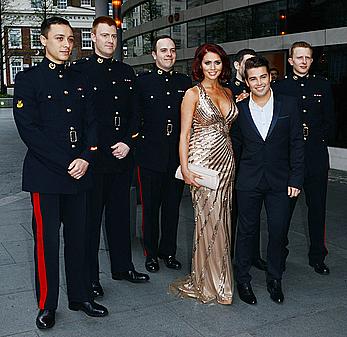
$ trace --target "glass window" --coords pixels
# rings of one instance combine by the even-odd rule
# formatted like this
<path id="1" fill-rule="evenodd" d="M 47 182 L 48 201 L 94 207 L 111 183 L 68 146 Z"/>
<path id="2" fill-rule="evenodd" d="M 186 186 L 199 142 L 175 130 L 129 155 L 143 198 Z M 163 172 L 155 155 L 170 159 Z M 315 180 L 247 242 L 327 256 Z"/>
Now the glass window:
<path id="1" fill-rule="evenodd" d="M 81 37 L 82 49 L 92 49 L 91 31 L 88 29 L 82 29 L 81 32 Z"/>
<path id="2" fill-rule="evenodd" d="M 41 64 L 41 62 L 43 58 L 42 56 L 35 56 L 31 57 L 31 65 L 34 66 L 38 65 L 40 62 Z"/>
<path id="3" fill-rule="evenodd" d="M 31 49 L 38 49 L 42 48 L 42 45 L 40 41 L 40 29 L 37 29 L 34 28 L 30 29 L 30 37 Z"/>
<path id="4" fill-rule="evenodd" d="M 226 14 L 226 41 L 234 41 L 243 40 L 251 38 L 252 32 L 252 10 L 250 6 L 246 8 L 242 8 L 237 10 L 231 11 Z"/>
<path id="5" fill-rule="evenodd" d="M 11 48 L 18 48 L 18 49 L 22 48 L 22 41 L 21 32 L 21 28 L 10 28 L 8 31 L 8 47 Z"/>
<path id="6" fill-rule="evenodd" d="M 204 43 L 206 39 L 205 34 L 205 19 L 199 19 L 187 23 L 187 46 L 188 48 L 192 47 L 196 47 Z"/>
<path id="7" fill-rule="evenodd" d="M 81 0 L 81 6 L 91 6 L 91 0 Z"/>
<path id="8" fill-rule="evenodd" d="M 221 43 L 226 41 L 226 25 L 225 14 L 219 14 L 221 15 L 216 15 L 209 17 L 206 18 L 206 42 L 211 43 Z"/>
<path id="9" fill-rule="evenodd" d="M 34 9 L 41 8 L 42 8 L 43 2 L 43 0 L 31 0 L 31 8 L 36 8 Z"/>
<path id="10" fill-rule="evenodd" d="M 67 7 L 67 0 L 57 0 L 57 8 L 60 9 L 66 9 Z"/>
<path id="11" fill-rule="evenodd" d="M 15 79 L 15 77 L 18 72 L 23 70 L 23 59 L 18 57 L 11 57 L 10 60 L 10 78 L 11 84 L 13 84 Z"/>

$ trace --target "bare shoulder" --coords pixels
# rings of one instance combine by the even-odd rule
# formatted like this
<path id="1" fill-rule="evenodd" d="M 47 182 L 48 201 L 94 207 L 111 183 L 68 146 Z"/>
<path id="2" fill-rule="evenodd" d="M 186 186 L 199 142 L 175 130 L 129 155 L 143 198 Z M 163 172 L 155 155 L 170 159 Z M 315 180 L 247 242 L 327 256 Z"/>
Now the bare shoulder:
<path id="1" fill-rule="evenodd" d="M 193 101 L 197 101 L 199 96 L 199 90 L 197 86 L 195 86 L 193 87 L 188 89 L 185 94 L 184 97 L 185 99 Z"/>

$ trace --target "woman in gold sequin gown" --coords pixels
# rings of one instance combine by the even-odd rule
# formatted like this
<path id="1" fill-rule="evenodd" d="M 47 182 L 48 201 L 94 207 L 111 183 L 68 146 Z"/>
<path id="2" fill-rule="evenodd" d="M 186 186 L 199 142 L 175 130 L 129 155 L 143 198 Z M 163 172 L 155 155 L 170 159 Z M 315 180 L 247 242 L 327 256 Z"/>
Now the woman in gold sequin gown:
<path id="1" fill-rule="evenodd" d="M 221 304 L 231 304 L 233 297 L 233 281 L 230 249 L 231 233 L 232 190 L 235 168 L 232 147 L 229 132 L 231 125 L 237 114 L 237 109 L 232 99 L 231 91 L 220 84 L 230 76 L 229 60 L 223 49 L 217 45 L 211 44 L 204 44 L 197 49 L 193 65 L 193 78 L 201 83 L 187 91 L 182 103 L 182 118 L 180 145 L 180 158 L 183 176 L 186 183 L 191 185 L 191 193 L 195 216 L 195 229 L 192 256 L 192 266 L 191 273 L 184 279 L 173 282 L 170 286 L 170 290 L 182 297 L 194 298 L 204 303 L 215 301 Z M 216 190 L 201 186 L 195 180 L 198 176 L 188 169 L 188 162 L 218 171 L 220 181 Z"/>

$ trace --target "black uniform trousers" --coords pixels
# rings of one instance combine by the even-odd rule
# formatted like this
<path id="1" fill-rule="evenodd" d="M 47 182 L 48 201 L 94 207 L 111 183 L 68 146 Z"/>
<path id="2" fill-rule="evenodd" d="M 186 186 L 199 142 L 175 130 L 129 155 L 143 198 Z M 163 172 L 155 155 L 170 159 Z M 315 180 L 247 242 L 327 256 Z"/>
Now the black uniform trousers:
<path id="1" fill-rule="evenodd" d="M 91 281 L 99 281 L 99 258 L 100 234 L 103 212 L 105 208 L 105 225 L 112 273 L 133 270 L 131 249 L 130 226 L 130 184 L 132 175 L 129 169 L 122 172 L 106 173 L 94 172 L 93 188 L 88 193 L 88 221 L 89 247 L 89 263 L 91 275 Z"/>
<path id="2" fill-rule="evenodd" d="M 235 258 L 236 262 L 236 279 L 238 283 L 244 283 L 252 281 L 249 272 L 254 254 L 254 250 L 257 230 L 259 230 L 261 209 L 264 202 L 267 217 L 268 231 L 267 262 L 267 282 L 274 279 L 281 280 L 283 271 L 283 259 L 286 240 L 288 229 L 289 203 L 290 201 L 286 191 L 273 191 L 264 177 L 263 177 L 257 187 L 251 191 L 243 191 L 237 190 L 239 217 L 237 233 Z"/>
<path id="3" fill-rule="evenodd" d="M 145 256 L 153 257 L 162 256 L 175 256 L 177 244 L 177 232 L 179 216 L 179 208 L 184 186 L 184 182 L 175 178 L 175 172 L 157 172 L 146 168 L 138 167 L 138 177 L 140 192 L 142 207 L 142 219 L 143 239 L 145 251 Z M 159 231 L 159 212 L 161 210 L 161 226 L 159 247 L 158 249 Z"/>
<path id="4" fill-rule="evenodd" d="M 326 208 L 327 185 L 328 181 L 328 171 L 319 175 L 312 175 L 308 170 L 305 174 L 303 189 L 305 193 L 305 199 L 308 210 L 308 225 L 310 241 L 310 246 L 308 255 L 310 264 L 322 263 L 328 253 L 325 243 L 325 230 Z M 293 214 L 297 199 L 298 198 L 292 198 L 290 205 L 290 215 L 289 222 Z M 285 256 L 286 258 L 289 252 L 287 248 L 285 252 Z"/>
<path id="5" fill-rule="evenodd" d="M 59 233 L 62 221 L 63 224 L 65 269 L 67 288 L 67 293 L 69 301 L 73 301 L 82 302 L 90 300 L 89 276 L 86 255 L 86 248 L 85 244 L 86 236 L 86 193 L 72 194 L 50 194 L 35 192 L 31 192 L 31 198 L 33 209 L 33 228 L 35 247 L 34 245 L 36 290 L 39 309 L 56 309 L 58 304 L 59 284 L 59 249 L 60 237 Z"/>

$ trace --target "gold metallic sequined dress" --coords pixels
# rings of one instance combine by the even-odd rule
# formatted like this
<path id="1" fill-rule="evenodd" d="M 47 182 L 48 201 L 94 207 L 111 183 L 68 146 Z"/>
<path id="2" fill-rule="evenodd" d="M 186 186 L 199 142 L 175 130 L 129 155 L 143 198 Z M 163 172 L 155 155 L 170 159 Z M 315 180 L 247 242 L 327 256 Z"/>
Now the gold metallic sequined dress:
<path id="1" fill-rule="evenodd" d="M 230 250 L 231 234 L 232 188 L 235 171 L 235 166 L 229 130 L 238 113 L 237 108 L 231 99 L 231 109 L 225 118 L 208 95 L 202 85 L 198 83 L 199 95 L 199 101 L 193 117 L 193 132 L 190 139 L 188 162 L 219 171 L 220 184 L 215 191 L 204 187 L 197 188 L 191 187 L 192 200 L 195 214 L 195 229 L 192 256 L 192 265 L 191 274 L 184 279 L 173 282 L 170 286 L 170 290 L 182 297 L 194 298 L 204 303 L 215 301 L 221 304 L 231 304 L 233 296 L 233 281 Z"/>

